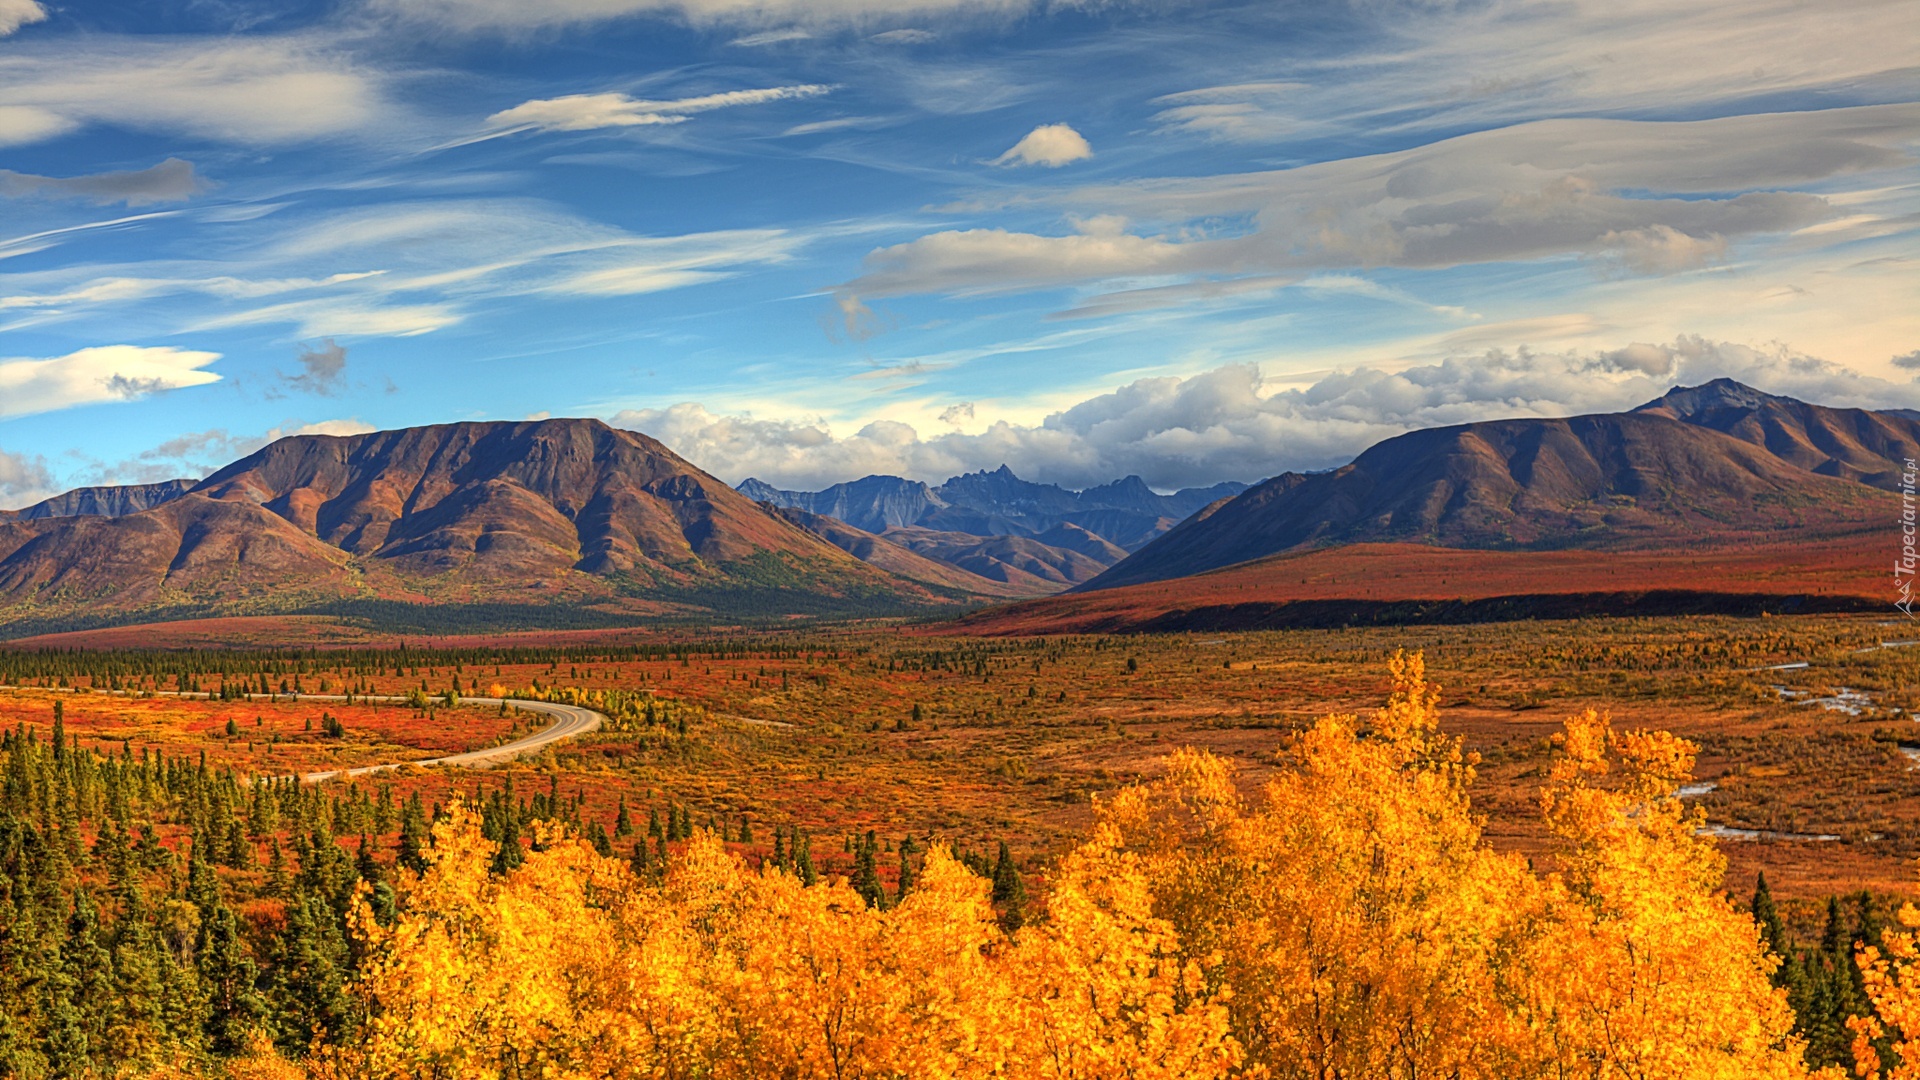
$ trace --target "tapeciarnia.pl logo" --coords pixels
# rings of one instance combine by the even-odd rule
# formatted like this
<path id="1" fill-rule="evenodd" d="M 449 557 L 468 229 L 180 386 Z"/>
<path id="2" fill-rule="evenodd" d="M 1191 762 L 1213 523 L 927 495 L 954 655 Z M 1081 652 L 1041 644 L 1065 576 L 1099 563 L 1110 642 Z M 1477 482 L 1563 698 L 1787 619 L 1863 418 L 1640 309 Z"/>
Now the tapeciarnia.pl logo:
<path id="1" fill-rule="evenodd" d="M 1904 459 L 1900 488 L 1902 499 L 1900 556 L 1893 565 L 1897 597 L 1895 606 L 1910 617 L 1914 617 L 1913 605 L 1914 601 L 1913 590 L 1916 567 L 1920 565 L 1920 551 L 1916 551 L 1916 508 L 1915 485 L 1920 472 L 1914 459 Z"/>

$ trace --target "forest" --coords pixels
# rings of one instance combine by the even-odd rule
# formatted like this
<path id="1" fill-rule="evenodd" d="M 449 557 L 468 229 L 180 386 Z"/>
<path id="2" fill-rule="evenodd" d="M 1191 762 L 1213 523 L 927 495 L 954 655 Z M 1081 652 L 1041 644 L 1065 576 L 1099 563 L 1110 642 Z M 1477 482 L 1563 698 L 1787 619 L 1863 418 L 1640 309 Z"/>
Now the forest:
<path id="1" fill-rule="evenodd" d="M 430 802 L 383 787 L 322 788 L 245 774 L 195 758 L 78 746 L 57 708 L 52 730 L 10 729 L 0 747 L 0 1074 L 23 1077 L 1356 1077 L 1913 1077 L 1920 1063 L 1920 910 L 1885 911 L 1872 894 L 1830 900 L 1823 938 L 1803 946 L 1783 924 L 1763 877 L 1751 897 L 1727 895 L 1723 859 L 1677 791 L 1694 773 L 1695 744 L 1584 709 L 1559 725 L 1532 806 L 1551 842 L 1531 854 L 1495 849 L 1472 797 L 1481 759 L 1447 729 L 1420 655 L 1394 656 L 1384 707 L 1322 717 L 1287 734 L 1276 765 L 1251 789 L 1237 762 L 1202 749 L 1172 748 L 1156 773 L 1097 798 L 1082 834 L 1037 877 L 1024 877 L 1002 844 L 993 857 L 937 837 L 817 836 L 808 828 L 620 802 L 610 830 L 559 785 L 527 793 L 507 783 Z"/>

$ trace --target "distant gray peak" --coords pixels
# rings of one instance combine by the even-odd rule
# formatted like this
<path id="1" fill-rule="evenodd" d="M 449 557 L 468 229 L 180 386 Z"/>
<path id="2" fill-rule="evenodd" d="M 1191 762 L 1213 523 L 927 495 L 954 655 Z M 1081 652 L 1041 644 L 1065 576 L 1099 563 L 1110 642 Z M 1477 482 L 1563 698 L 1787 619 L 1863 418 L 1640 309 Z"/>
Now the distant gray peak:
<path id="1" fill-rule="evenodd" d="M 1718 378 L 1695 387 L 1676 387 L 1661 397 L 1635 408 L 1636 412 L 1664 409 L 1683 419 L 1707 412 L 1728 409 L 1755 409 L 1770 401 L 1799 403 L 1796 399 L 1786 398 L 1764 392 L 1729 378 Z"/>
<path id="2" fill-rule="evenodd" d="M 176 479 L 156 483 L 116 486 L 99 486 L 76 488 L 20 510 L 13 515 L 17 520 L 36 520 L 53 518 L 86 516 L 105 517 L 122 517 L 165 504 L 192 489 L 199 481 L 187 479 Z"/>

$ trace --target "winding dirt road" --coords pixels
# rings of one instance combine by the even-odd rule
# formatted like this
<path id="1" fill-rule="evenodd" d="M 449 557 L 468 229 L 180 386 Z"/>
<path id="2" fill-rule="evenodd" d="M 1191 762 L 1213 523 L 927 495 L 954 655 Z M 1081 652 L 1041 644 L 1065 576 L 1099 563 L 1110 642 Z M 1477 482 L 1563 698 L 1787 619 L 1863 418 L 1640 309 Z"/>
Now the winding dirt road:
<path id="1" fill-rule="evenodd" d="M 429 766 L 440 765 L 467 768 L 486 768 L 535 752 L 555 743 L 598 730 L 607 720 L 603 714 L 584 708 L 562 704 L 509 698 L 506 703 L 515 708 L 551 716 L 555 721 L 543 729 L 501 746 L 427 759 L 392 762 L 345 769 L 300 774 L 303 783 L 315 783 L 338 778 L 350 778 L 399 768 L 406 765 Z M 294 701 L 346 701 L 343 695 L 299 695 Z M 462 697 L 460 702 L 483 705 L 500 705 L 503 699 L 483 697 Z M 358 696 L 355 701 L 377 700 L 382 703 L 405 703 L 403 698 Z"/>
<path id="2" fill-rule="evenodd" d="M 433 758 L 390 762 L 367 766 L 300 774 L 298 778 L 304 783 L 315 783 L 337 778 L 350 778 L 412 765 L 425 766 L 442 765 L 467 768 L 487 768 L 539 750 L 558 742 L 598 730 L 608 720 L 602 713 L 564 704 L 505 698 L 505 703 L 512 707 L 553 717 L 555 722 L 543 729 L 501 746 Z M 347 703 L 345 695 L 298 694 L 266 695 L 246 694 L 243 700 L 254 701 L 266 698 L 277 701 Z M 404 697 L 356 695 L 354 702 L 377 702 L 381 704 L 405 704 Z M 152 696 L 198 699 L 207 698 L 201 692 L 149 691 Z M 503 699 L 488 697 L 462 697 L 461 703 L 499 706 Z M 131 691 L 104 691 L 115 696 L 133 696 Z"/>

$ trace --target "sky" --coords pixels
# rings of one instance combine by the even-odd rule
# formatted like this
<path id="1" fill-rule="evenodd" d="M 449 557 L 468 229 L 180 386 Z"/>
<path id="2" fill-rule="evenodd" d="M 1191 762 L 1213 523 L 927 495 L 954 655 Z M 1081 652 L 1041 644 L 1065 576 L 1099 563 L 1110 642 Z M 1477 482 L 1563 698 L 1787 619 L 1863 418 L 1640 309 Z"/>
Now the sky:
<path id="1" fill-rule="evenodd" d="M 930 480 L 1006 464 L 1027 478 L 1080 488 L 1136 473 L 1161 490 L 1338 466 L 1381 438 L 1438 423 L 1618 410 L 1717 376 L 1835 406 L 1920 408 L 1920 36 L 1910 0 L 1261 0 L 85 0 L 0 0 L 0 508 L 23 506 L 69 486 L 202 476 L 276 438 L 485 419 L 591 416 L 650 434 L 718 477 L 810 489 L 879 472 Z"/>

